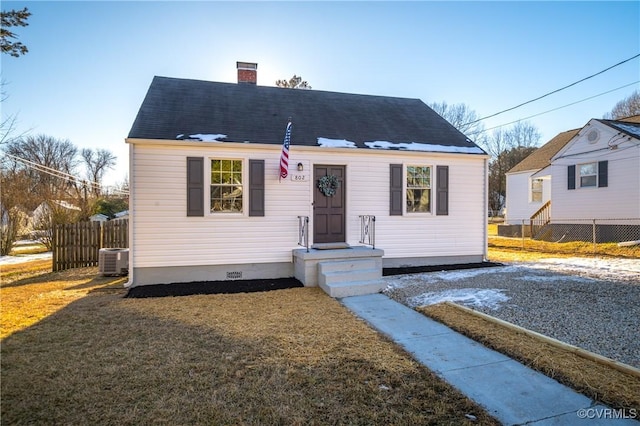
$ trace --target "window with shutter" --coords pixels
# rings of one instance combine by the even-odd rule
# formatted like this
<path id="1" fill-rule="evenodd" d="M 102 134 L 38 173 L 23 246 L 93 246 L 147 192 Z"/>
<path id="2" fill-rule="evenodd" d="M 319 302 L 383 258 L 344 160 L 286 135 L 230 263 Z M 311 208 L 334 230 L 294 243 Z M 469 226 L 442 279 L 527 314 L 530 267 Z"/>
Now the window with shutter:
<path id="1" fill-rule="evenodd" d="M 436 166 L 436 215 L 448 215 L 448 202 L 449 180 L 449 166 Z"/>
<path id="2" fill-rule="evenodd" d="M 600 161 L 598 164 L 598 187 L 607 187 L 608 185 L 608 161 L 604 160 L 606 161 Z"/>
<path id="3" fill-rule="evenodd" d="M 249 216 L 265 216 L 265 171 L 264 160 L 249 160 Z"/>
<path id="4" fill-rule="evenodd" d="M 200 157 L 187 157 L 187 216 L 204 216 L 204 158 Z"/>
<path id="5" fill-rule="evenodd" d="M 390 164 L 390 215 L 402 215 L 403 211 L 402 195 L 403 191 L 403 169 L 401 164 Z"/>
<path id="6" fill-rule="evenodd" d="M 568 171 L 567 175 L 568 177 L 568 181 L 567 179 L 568 185 L 568 190 L 574 190 L 576 187 L 576 167 L 575 165 L 569 165 L 567 169 Z"/>
<path id="7" fill-rule="evenodd" d="M 210 202 L 210 211 L 213 213 L 243 213 L 243 160 L 219 159 L 211 159 L 211 182 L 210 189 L 211 193 Z"/>

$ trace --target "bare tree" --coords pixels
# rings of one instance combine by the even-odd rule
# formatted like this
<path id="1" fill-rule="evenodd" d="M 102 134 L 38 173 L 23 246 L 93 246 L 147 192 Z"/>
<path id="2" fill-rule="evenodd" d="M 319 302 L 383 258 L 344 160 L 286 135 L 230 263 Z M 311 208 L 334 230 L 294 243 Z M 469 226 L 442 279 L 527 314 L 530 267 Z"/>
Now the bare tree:
<path id="1" fill-rule="evenodd" d="M 489 163 L 489 208 L 494 211 L 500 211 L 504 205 L 506 194 L 506 173 L 517 164 L 537 149 L 541 136 L 539 132 L 535 126 L 527 122 L 519 122 L 512 127 L 506 130 L 498 129 L 493 132 L 492 136 L 486 139 L 487 143 L 485 149 L 492 157 Z"/>
<path id="2" fill-rule="evenodd" d="M 605 114 L 602 118 L 615 120 L 624 118 L 636 115 L 640 115 L 640 91 L 636 90 L 631 95 L 617 103 L 610 112 Z"/>
<path id="3" fill-rule="evenodd" d="M 78 164 L 77 155 L 77 149 L 73 143 L 68 140 L 63 140 L 41 134 L 36 136 L 28 136 L 10 141 L 5 148 L 5 153 L 22 168 L 27 171 L 31 181 L 29 190 L 39 195 L 44 199 L 51 196 L 62 196 L 69 194 L 69 190 L 78 190 L 79 183 L 68 177 L 73 174 Z"/>
<path id="4" fill-rule="evenodd" d="M 93 194 L 97 199 L 101 194 L 101 186 L 102 179 L 106 171 L 113 168 L 116 164 L 116 158 L 109 150 L 101 149 L 93 150 L 89 148 L 84 148 L 81 152 L 81 156 L 84 161 L 88 176 L 88 180 L 92 182 L 91 186 Z"/>
<path id="5" fill-rule="evenodd" d="M 30 203 L 32 196 L 28 191 L 24 191 L 28 179 L 24 170 L 18 170 L 10 167 L 10 163 L 3 161 L 0 167 L 0 186 L 2 189 L 0 192 L 0 255 L 8 255 L 11 251 L 15 242 L 19 235 L 28 231 L 27 226 L 27 205 Z"/>
<path id="6" fill-rule="evenodd" d="M 288 80 L 277 80 L 275 83 L 277 87 L 285 88 L 300 89 L 312 89 L 312 88 L 307 81 L 302 81 L 302 77 L 294 75 L 294 76 Z"/>
<path id="7" fill-rule="evenodd" d="M 429 106 L 432 109 L 446 120 L 462 133 L 474 141 L 483 148 L 486 144 L 486 137 L 484 133 L 484 124 L 478 120 L 478 114 L 464 103 L 449 105 L 445 101 L 430 103 Z"/>

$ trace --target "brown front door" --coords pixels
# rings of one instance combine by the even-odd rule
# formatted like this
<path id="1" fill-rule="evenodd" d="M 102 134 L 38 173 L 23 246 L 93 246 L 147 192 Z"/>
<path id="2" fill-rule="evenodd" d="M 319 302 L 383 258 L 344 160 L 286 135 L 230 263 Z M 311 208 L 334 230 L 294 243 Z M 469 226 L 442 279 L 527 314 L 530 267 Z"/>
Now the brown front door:
<path id="1" fill-rule="evenodd" d="M 314 220 L 313 224 L 314 230 L 313 239 L 314 243 L 346 242 L 345 225 L 345 187 L 346 183 L 345 166 L 317 165 L 314 168 Z M 338 186 L 333 196 L 325 196 L 318 187 L 318 183 L 321 177 L 330 175 L 337 176 Z"/>

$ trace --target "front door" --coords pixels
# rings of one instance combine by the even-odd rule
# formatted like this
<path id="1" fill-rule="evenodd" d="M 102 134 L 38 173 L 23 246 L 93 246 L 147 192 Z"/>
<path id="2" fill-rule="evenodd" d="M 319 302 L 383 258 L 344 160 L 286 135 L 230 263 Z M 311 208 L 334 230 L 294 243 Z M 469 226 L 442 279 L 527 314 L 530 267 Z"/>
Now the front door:
<path id="1" fill-rule="evenodd" d="M 345 166 L 321 165 L 314 165 L 314 213 L 313 226 L 314 230 L 313 239 L 314 243 L 346 242 L 345 223 L 345 187 L 346 183 Z M 319 180 L 325 176 L 335 176 L 337 182 L 337 186 L 333 195 L 325 195 L 318 186 Z"/>

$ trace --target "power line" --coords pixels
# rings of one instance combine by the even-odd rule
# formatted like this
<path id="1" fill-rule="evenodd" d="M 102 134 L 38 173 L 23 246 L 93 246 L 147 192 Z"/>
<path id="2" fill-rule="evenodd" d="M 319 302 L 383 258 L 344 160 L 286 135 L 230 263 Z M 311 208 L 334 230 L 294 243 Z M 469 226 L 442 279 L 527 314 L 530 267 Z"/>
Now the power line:
<path id="1" fill-rule="evenodd" d="M 470 136 L 483 133 L 494 129 L 502 127 L 542 115 L 562 109 L 579 103 L 584 102 L 609 93 L 640 83 L 640 80 L 633 82 L 599 94 L 586 98 L 555 108 L 512 121 L 511 122 L 499 125 L 468 134 Z"/>
<path id="2" fill-rule="evenodd" d="M 609 67 L 603 70 L 582 79 L 561 88 L 554 90 L 543 95 L 515 106 L 484 117 L 478 119 L 464 124 L 465 125 L 473 124 L 480 121 L 499 115 L 536 101 L 548 96 L 559 92 L 573 86 L 599 75 L 616 67 L 632 60 L 636 58 L 640 57 L 640 53 L 634 56 Z"/>
<path id="3" fill-rule="evenodd" d="M 86 185 L 93 187 L 100 190 L 103 186 L 100 183 L 88 180 L 76 178 L 77 177 L 62 171 L 45 166 L 13 155 L 5 152 L 5 155 L 21 163 L 38 171 L 60 179 L 62 179 L 72 183 L 80 182 Z M 124 191 L 119 189 L 114 189 L 114 192 L 119 193 L 122 195 L 129 195 L 128 191 Z"/>

